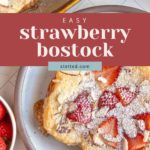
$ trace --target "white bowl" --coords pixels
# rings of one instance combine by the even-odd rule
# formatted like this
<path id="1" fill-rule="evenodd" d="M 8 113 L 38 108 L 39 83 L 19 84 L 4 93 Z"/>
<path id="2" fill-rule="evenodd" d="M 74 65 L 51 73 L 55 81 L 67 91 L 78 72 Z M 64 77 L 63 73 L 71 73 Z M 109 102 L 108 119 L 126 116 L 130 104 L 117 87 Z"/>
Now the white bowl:
<path id="1" fill-rule="evenodd" d="M 12 138 L 10 145 L 9 150 L 13 150 L 14 148 L 15 143 L 16 139 L 16 123 L 15 118 L 13 112 L 8 104 L 4 98 L 0 96 L 0 102 L 2 102 L 2 103 L 5 107 L 9 115 L 11 120 L 12 128 L 13 133 Z"/>

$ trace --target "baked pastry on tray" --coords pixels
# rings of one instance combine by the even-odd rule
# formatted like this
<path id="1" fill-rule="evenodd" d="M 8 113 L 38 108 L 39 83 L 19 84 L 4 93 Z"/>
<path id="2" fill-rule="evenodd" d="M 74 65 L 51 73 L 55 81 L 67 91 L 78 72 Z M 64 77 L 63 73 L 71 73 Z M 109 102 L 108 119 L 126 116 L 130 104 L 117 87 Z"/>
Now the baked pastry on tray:
<path id="1" fill-rule="evenodd" d="M 36 103 L 34 107 L 34 111 L 37 118 L 43 131 L 57 139 L 59 141 L 68 145 L 79 145 L 84 150 L 150 150 L 149 141 L 150 143 L 150 67 L 133 67 L 127 66 L 123 67 L 116 66 L 112 67 L 103 67 L 102 71 L 78 72 L 62 72 L 60 71 L 56 72 L 56 77 L 51 81 L 47 96 L 44 100 Z"/>
<path id="2" fill-rule="evenodd" d="M 34 6 L 38 0 L 0 0 L 0 13 L 17 13 L 25 10 L 30 8 Z"/>

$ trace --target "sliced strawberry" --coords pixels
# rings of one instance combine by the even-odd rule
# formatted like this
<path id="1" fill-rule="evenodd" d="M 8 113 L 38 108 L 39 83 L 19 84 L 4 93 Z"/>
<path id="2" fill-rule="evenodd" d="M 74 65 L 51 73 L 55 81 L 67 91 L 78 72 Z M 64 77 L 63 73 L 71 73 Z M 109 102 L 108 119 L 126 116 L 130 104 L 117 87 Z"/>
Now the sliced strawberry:
<path id="1" fill-rule="evenodd" d="M 0 103 L 0 121 L 3 119 L 6 113 L 6 108 L 5 107 L 2 103 L 1 101 Z"/>
<path id="2" fill-rule="evenodd" d="M 89 123 L 91 120 L 92 105 L 91 104 L 88 99 L 89 94 L 85 91 L 83 92 L 79 95 L 77 97 L 74 102 L 76 103 L 77 107 L 77 108 L 74 112 L 70 113 L 67 114 L 67 118 L 68 118 L 73 121 L 76 122 L 82 123 L 85 124 Z"/>
<path id="3" fill-rule="evenodd" d="M 121 67 L 119 66 L 112 66 L 114 67 L 106 66 L 108 67 L 104 67 L 103 66 L 102 71 L 96 71 L 92 72 L 95 74 L 95 77 L 98 82 L 100 87 L 105 88 L 103 87 L 107 87 L 113 84 L 116 80 L 119 74 Z M 99 79 L 99 77 L 101 77 L 107 80 L 105 81 L 107 82 L 101 82 Z"/>
<path id="4" fill-rule="evenodd" d="M 0 123 L 0 137 L 2 137 L 6 139 L 11 139 L 12 137 L 12 127 L 11 122 L 4 121 Z"/>
<path id="5" fill-rule="evenodd" d="M 99 98 L 98 107 L 101 108 L 106 106 L 109 107 L 109 110 L 113 109 L 119 101 L 115 94 L 110 91 L 104 91 L 101 97 Z"/>
<path id="6" fill-rule="evenodd" d="M 3 139 L 0 137 L 0 150 L 6 150 L 6 146 L 7 147 Z"/>
<path id="7" fill-rule="evenodd" d="M 118 134 L 118 123 L 116 122 L 118 122 L 116 118 L 115 117 L 111 117 L 101 123 L 99 127 L 101 136 L 106 135 L 104 134 L 109 134 L 113 137 L 116 137 Z M 107 140 L 102 137 L 103 141 L 105 144 L 110 146 L 114 148 L 117 148 L 118 143 L 116 142 L 112 142 Z"/>
<path id="8" fill-rule="evenodd" d="M 125 106 L 126 106 L 131 103 L 132 100 L 137 96 L 137 92 L 133 92 L 129 90 L 131 89 L 127 87 L 119 87 L 121 88 L 117 88 L 116 93 L 116 94 L 118 98 L 124 107 Z"/>
<path id="9" fill-rule="evenodd" d="M 145 122 L 145 126 L 146 130 L 149 130 L 150 132 L 150 114 L 146 113 L 147 114 L 140 114 L 133 117 L 135 119 L 139 120 L 143 120 Z"/>
<path id="10" fill-rule="evenodd" d="M 141 149 L 145 147 L 147 143 L 142 140 L 144 140 L 144 136 L 141 134 L 139 132 L 135 138 L 129 138 L 126 134 L 125 137 L 127 139 L 128 143 L 128 149 L 131 150 L 137 150 Z"/>
<path id="11" fill-rule="evenodd" d="M 114 137 L 116 137 L 118 134 L 118 122 L 116 118 L 115 117 L 111 117 L 101 123 L 99 127 L 100 131 L 101 129 L 101 134 L 109 134 Z"/>

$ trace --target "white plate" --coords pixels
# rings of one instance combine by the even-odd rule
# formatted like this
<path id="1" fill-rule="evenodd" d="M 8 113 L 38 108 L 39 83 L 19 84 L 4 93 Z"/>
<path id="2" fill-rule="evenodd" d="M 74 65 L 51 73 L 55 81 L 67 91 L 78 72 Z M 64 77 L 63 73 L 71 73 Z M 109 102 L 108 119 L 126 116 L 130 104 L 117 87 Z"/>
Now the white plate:
<path id="1" fill-rule="evenodd" d="M 16 109 L 17 122 L 20 132 L 21 136 L 22 136 L 26 146 L 27 146 L 27 149 L 32 150 L 36 149 L 37 150 L 80 150 L 80 148 L 78 147 L 70 147 L 60 143 L 55 140 L 50 136 L 47 137 L 43 135 L 42 134 L 38 129 L 38 125 L 34 117 L 33 112 L 33 107 L 34 103 L 40 99 L 45 97 L 47 90 L 48 85 L 50 81 L 53 77 L 54 76 L 54 72 L 49 72 L 47 71 L 47 67 L 23 67 L 20 71 L 18 81 L 18 83 L 16 87 L 16 102 L 15 107 L 16 105 L 15 111 Z"/>
<path id="2" fill-rule="evenodd" d="M 135 0 L 135 1 L 143 10 L 148 11 L 150 12 L 150 0 Z"/>

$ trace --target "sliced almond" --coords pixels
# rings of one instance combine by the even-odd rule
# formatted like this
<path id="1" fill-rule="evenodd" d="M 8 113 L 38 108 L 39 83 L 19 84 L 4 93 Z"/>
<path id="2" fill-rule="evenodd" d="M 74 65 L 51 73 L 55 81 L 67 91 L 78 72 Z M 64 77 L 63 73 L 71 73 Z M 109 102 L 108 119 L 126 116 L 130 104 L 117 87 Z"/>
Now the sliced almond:
<path id="1" fill-rule="evenodd" d="M 70 101 L 68 111 L 71 112 L 75 111 L 77 109 L 77 105 L 75 103 L 71 102 Z"/>
<path id="2" fill-rule="evenodd" d="M 99 110 L 95 112 L 95 115 L 97 118 L 102 117 L 106 115 L 109 109 L 108 107 L 104 107 Z"/>
<path id="3" fill-rule="evenodd" d="M 56 124 L 59 124 L 61 120 L 62 116 L 61 114 L 56 114 L 54 117 L 54 118 L 56 122 Z"/>
<path id="4" fill-rule="evenodd" d="M 82 76 L 87 75 L 91 73 L 88 71 L 80 71 L 80 75 L 84 75 Z"/>
<path id="5" fill-rule="evenodd" d="M 63 105 L 60 105 L 58 108 L 58 112 L 62 112 L 61 111 L 63 107 Z"/>
<path id="6" fill-rule="evenodd" d="M 107 84 L 107 79 L 101 76 L 100 77 L 99 76 L 97 80 L 100 81 L 105 84 L 106 82 Z"/>
<path id="7" fill-rule="evenodd" d="M 128 141 L 124 138 L 123 137 L 122 146 L 122 150 L 128 150 Z"/>
<path id="8" fill-rule="evenodd" d="M 93 139 L 94 143 L 100 146 L 104 145 L 103 139 L 100 137 L 98 133 L 96 133 L 95 135 L 94 133 Z"/>
<path id="9" fill-rule="evenodd" d="M 142 141 L 147 142 L 148 140 L 150 135 L 150 131 L 145 130 L 144 133 L 144 140 Z"/>
<path id="10" fill-rule="evenodd" d="M 61 105 L 65 103 L 65 101 L 62 97 L 62 94 L 59 94 L 57 98 L 57 99 L 59 103 L 60 105 L 61 103 Z"/>
<path id="11" fill-rule="evenodd" d="M 146 109 L 149 109 L 149 104 L 144 102 L 143 102 Z"/>
<path id="12" fill-rule="evenodd" d="M 139 129 L 143 131 L 145 130 L 145 122 L 143 120 L 139 120 L 137 121 Z"/>
<path id="13" fill-rule="evenodd" d="M 80 71 L 60 71 L 63 73 L 71 75 L 79 75 L 80 73 Z"/>
<path id="14" fill-rule="evenodd" d="M 51 81 L 54 83 L 60 83 L 61 81 L 62 80 L 54 79 Z"/>
<path id="15" fill-rule="evenodd" d="M 69 106 L 66 104 L 64 104 L 61 111 L 61 114 L 65 115 L 67 113 L 68 109 Z"/>

